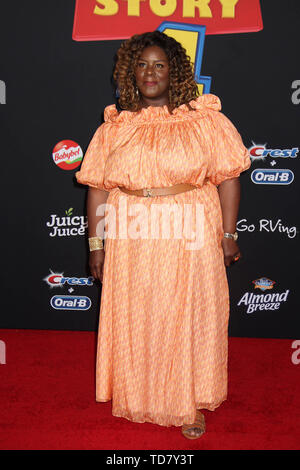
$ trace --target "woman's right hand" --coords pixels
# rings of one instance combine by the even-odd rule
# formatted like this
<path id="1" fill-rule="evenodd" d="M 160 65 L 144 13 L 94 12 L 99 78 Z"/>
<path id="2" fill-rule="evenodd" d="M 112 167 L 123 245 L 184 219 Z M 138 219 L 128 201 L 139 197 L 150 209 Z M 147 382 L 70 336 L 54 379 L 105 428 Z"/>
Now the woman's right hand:
<path id="1" fill-rule="evenodd" d="M 102 284 L 103 280 L 103 269 L 105 256 L 105 252 L 104 249 L 100 249 L 102 250 L 95 250 L 90 252 L 89 255 L 89 266 L 91 273 L 94 278 L 99 280 Z"/>

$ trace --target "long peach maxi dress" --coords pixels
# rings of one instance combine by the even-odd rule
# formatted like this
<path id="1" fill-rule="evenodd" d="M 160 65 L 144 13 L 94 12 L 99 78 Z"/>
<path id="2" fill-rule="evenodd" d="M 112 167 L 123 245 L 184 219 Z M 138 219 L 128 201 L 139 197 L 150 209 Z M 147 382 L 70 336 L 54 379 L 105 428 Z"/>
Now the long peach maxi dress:
<path id="1" fill-rule="evenodd" d="M 110 191 L 106 203 L 114 208 L 116 217 L 108 218 L 116 227 L 115 234 L 105 238 L 105 258 L 101 299 L 96 368 L 96 402 L 112 401 L 112 415 L 137 422 L 150 422 L 165 426 L 178 426 L 194 422 L 197 409 L 215 410 L 227 397 L 227 360 L 229 305 L 228 287 L 221 242 L 223 236 L 222 217 L 217 187 L 223 180 L 235 177 L 250 166 L 250 159 L 239 133 L 228 118 L 220 112 L 221 106 L 219 97 L 207 93 L 190 102 L 191 109 L 186 105 L 181 105 L 170 114 L 167 106 L 143 108 L 140 112 L 123 111 L 119 113 L 114 104 L 105 108 L 104 122 L 96 131 L 86 152 L 80 171 L 76 173 L 77 181 L 89 186 Z M 187 249 L 196 238 L 188 235 L 175 238 L 151 237 L 138 229 L 136 207 L 144 208 L 148 215 L 154 204 L 174 205 L 180 210 L 186 205 L 192 208 L 191 225 L 196 235 L 197 220 L 201 220 L 202 246 L 197 249 Z M 173 186 L 180 183 L 195 184 L 196 189 L 169 196 L 143 197 L 125 194 L 117 186 L 133 189 Z M 135 219 L 135 235 L 120 237 L 118 230 L 125 221 L 129 226 Z M 171 215 L 171 228 L 174 229 L 174 219 Z M 200 216 L 196 216 L 197 203 Z M 157 222 L 162 226 L 162 216 Z"/>

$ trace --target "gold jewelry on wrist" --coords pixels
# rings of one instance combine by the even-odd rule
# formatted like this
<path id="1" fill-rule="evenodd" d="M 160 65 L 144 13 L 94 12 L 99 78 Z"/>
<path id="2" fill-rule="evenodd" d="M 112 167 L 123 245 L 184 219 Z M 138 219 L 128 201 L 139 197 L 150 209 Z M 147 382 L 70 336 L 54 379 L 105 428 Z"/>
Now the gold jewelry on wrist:
<path id="1" fill-rule="evenodd" d="M 91 237 L 89 238 L 88 239 L 90 252 L 92 251 L 104 249 L 103 245 L 103 241 L 102 241 L 101 237 Z"/>
<path id="2" fill-rule="evenodd" d="M 234 240 L 235 242 L 238 238 L 238 233 L 236 232 L 232 234 L 233 233 L 226 233 L 225 231 L 224 236 L 224 238 L 230 238 Z"/>

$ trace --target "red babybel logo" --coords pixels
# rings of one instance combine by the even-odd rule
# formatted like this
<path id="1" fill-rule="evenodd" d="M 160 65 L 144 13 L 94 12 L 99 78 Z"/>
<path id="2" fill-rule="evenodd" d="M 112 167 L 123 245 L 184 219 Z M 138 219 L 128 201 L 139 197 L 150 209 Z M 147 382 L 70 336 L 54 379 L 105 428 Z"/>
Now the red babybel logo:
<path id="1" fill-rule="evenodd" d="M 75 142 L 71 140 L 62 140 L 56 144 L 53 150 L 52 155 L 54 163 L 62 169 L 65 170 L 72 170 L 76 168 L 80 165 L 83 157 L 83 153 L 81 147 Z"/>

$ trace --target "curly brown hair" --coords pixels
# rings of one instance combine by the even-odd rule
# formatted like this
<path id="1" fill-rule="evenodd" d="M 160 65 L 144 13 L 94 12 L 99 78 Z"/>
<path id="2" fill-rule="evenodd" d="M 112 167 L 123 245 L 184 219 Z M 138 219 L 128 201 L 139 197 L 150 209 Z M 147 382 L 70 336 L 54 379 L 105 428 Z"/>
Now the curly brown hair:
<path id="1" fill-rule="evenodd" d="M 182 45 L 173 38 L 159 31 L 155 31 L 133 36 L 123 43 L 117 52 L 117 59 L 113 74 L 113 78 L 117 86 L 119 94 L 119 105 L 121 109 L 132 111 L 138 111 L 140 108 L 140 98 L 136 91 L 135 71 L 139 57 L 144 49 L 151 46 L 158 46 L 164 51 L 168 59 L 169 65 L 169 106 L 171 110 L 196 98 L 200 95 L 197 84 L 194 78 L 193 64 Z"/>

